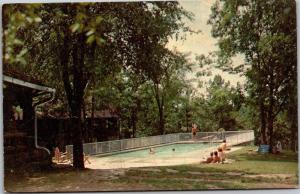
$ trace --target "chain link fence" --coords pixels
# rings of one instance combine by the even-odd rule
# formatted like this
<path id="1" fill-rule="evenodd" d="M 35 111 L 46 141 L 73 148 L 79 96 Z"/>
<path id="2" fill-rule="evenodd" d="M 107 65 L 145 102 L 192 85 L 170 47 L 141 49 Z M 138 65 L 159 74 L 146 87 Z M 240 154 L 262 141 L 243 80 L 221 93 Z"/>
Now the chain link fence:
<path id="1" fill-rule="evenodd" d="M 136 138 L 117 140 L 100 142 L 88 143 L 83 144 L 83 150 L 85 154 L 93 155 L 120 151 L 146 147 L 164 144 L 174 143 L 181 142 L 206 142 L 211 143 L 216 142 L 220 142 L 225 139 L 231 145 L 235 145 L 242 144 L 248 142 L 254 141 L 254 133 L 253 129 L 248 131 L 236 131 L 214 132 L 197 132 L 194 138 L 191 133 L 178 133 L 155 136 L 153 136 Z M 67 145 L 65 150 L 69 153 L 73 152 L 73 145 Z"/>

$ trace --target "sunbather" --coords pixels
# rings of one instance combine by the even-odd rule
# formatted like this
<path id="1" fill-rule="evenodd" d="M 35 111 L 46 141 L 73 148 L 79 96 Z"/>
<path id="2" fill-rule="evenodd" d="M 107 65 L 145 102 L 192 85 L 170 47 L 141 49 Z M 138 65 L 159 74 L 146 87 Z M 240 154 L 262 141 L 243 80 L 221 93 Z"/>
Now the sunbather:
<path id="1" fill-rule="evenodd" d="M 225 159 L 225 155 L 224 151 L 220 148 L 218 148 L 218 155 L 220 159 L 220 162 L 224 163 Z"/>
<path id="2" fill-rule="evenodd" d="M 57 163 L 63 162 L 67 160 L 68 160 L 68 153 L 66 152 L 64 153 L 60 152 L 59 148 L 57 147 L 55 147 L 54 154 L 55 159 Z"/>
<path id="3" fill-rule="evenodd" d="M 90 165 L 91 163 L 88 156 L 87 155 L 86 156 L 84 152 L 83 154 L 84 158 L 84 162 L 88 162 Z"/>
<path id="4" fill-rule="evenodd" d="M 57 162 L 58 164 L 60 161 L 61 154 L 58 147 L 55 147 L 54 151 L 54 155 L 55 159 Z"/>
<path id="5" fill-rule="evenodd" d="M 226 140 L 223 140 L 223 141 L 218 148 L 221 148 L 223 151 L 230 150 L 230 148 L 228 144 L 227 145 Z"/>
<path id="6" fill-rule="evenodd" d="M 210 157 L 207 158 L 206 161 L 202 161 L 201 163 L 211 163 L 213 161 L 214 157 L 213 158 L 214 154 L 212 151 L 210 154 Z"/>
<path id="7" fill-rule="evenodd" d="M 214 153 L 214 157 L 212 163 L 219 163 L 221 161 L 219 155 L 218 157 L 218 153 L 216 150 Z"/>

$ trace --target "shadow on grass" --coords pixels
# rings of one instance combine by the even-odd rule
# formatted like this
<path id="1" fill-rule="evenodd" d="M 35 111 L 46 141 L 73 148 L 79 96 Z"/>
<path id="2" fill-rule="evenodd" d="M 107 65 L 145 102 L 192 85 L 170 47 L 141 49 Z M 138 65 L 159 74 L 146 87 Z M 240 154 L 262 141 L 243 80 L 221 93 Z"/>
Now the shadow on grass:
<path id="1" fill-rule="evenodd" d="M 277 154 L 265 153 L 267 154 L 262 154 L 255 151 L 246 151 L 244 150 L 248 148 L 244 148 L 244 149 L 240 151 L 240 150 L 228 155 L 231 158 L 237 161 L 253 161 L 253 160 L 257 161 L 261 161 L 280 162 L 298 162 L 298 157 L 297 153 L 289 151 L 284 151 L 283 153 Z"/>
<path id="2" fill-rule="evenodd" d="M 24 179 L 20 181 L 20 177 L 5 177 L 5 188 L 16 188 L 16 191 L 41 191 L 45 192 L 64 191 L 75 191 L 74 189 L 78 187 L 78 191 L 90 191 L 88 190 L 101 191 L 106 190 L 115 191 L 119 190 L 128 191 L 136 189 L 145 190 L 149 189 L 154 190 L 188 190 L 225 189 L 233 189 L 256 188 L 262 183 L 267 185 L 276 183 L 295 184 L 293 181 L 298 178 L 297 176 L 287 179 L 278 178 L 276 173 L 289 174 L 296 172 L 297 166 L 297 154 L 290 152 L 285 152 L 279 155 L 267 154 L 263 155 L 249 150 L 249 148 L 245 148 L 227 155 L 229 158 L 236 161 L 231 164 L 200 164 L 158 167 L 149 167 L 148 171 L 144 171 L 140 168 L 107 170 L 93 170 L 91 169 L 77 170 L 70 166 L 59 165 L 45 171 L 32 173 L 28 172 Z M 271 176 L 261 177 L 255 175 L 265 175 L 275 174 Z"/>

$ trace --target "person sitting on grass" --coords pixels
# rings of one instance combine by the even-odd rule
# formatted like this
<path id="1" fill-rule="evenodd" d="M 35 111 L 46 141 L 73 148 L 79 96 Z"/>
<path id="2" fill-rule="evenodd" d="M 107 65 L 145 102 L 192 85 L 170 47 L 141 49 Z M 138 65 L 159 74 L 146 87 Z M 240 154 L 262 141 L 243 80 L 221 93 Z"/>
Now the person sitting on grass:
<path id="1" fill-rule="evenodd" d="M 88 156 L 86 155 L 84 154 L 86 153 L 83 153 L 84 160 L 84 164 L 86 162 L 88 162 L 90 165 L 91 163 Z"/>
<path id="2" fill-rule="evenodd" d="M 225 159 L 225 155 L 224 151 L 220 148 L 218 148 L 218 153 L 220 160 L 220 162 L 224 163 Z"/>
<path id="3" fill-rule="evenodd" d="M 66 158 L 66 156 L 67 152 L 64 153 L 60 152 L 59 148 L 57 147 L 55 147 L 54 152 L 54 157 L 57 163 L 60 163 L 65 162 Z"/>
<path id="4" fill-rule="evenodd" d="M 216 150 L 214 153 L 214 157 L 212 162 L 210 163 L 219 163 L 220 161 L 220 156 L 219 158 L 218 153 Z"/>
<path id="5" fill-rule="evenodd" d="M 276 153 L 278 154 L 282 152 L 282 145 L 280 141 L 278 139 L 276 146 Z"/>
<path id="6" fill-rule="evenodd" d="M 54 155 L 55 159 L 57 162 L 58 164 L 60 161 L 61 155 L 60 151 L 58 147 L 55 147 L 54 151 Z"/>
<path id="7" fill-rule="evenodd" d="M 225 138 L 218 148 L 221 148 L 224 152 L 226 150 L 230 150 L 230 148 L 228 144 L 227 145 Z"/>
<path id="8" fill-rule="evenodd" d="M 213 158 L 214 154 L 212 151 L 210 154 L 210 157 L 207 158 L 206 161 L 202 161 L 201 163 L 211 163 L 213 161 L 214 157 Z"/>
<path id="9" fill-rule="evenodd" d="M 282 152 L 282 146 L 280 141 L 277 141 L 276 145 L 274 146 L 273 144 L 272 149 L 273 150 L 271 150 L 273 154 L 278 154 Z"/>

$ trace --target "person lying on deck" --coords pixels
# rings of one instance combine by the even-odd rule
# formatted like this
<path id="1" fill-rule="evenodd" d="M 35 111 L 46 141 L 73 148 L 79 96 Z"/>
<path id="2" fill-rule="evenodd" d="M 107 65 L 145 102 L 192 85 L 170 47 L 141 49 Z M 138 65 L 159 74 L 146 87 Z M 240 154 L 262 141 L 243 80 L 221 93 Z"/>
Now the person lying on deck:
<path id="1" fill-rule="evenodd" d="M 207 158 L 206 161 L 202 161 L 201 163 L 211 163 L 213 161 L 214 157 L 213 158 L 214 154 L 212 151 L 210 154 L 210 157 Z"/>
<path id="2" fill-rule="evenodd" d="M 66 155 L 66 161 L 70 162 L 69 163 L 69 164 L 73 164 L 73 154 L 71 153 L 66 152 L 65 157 Z M 83 152 L 83 157 L 84 163 L 87 162 L 90 164 L 91 164 L 90 159 L 89 161 L 89 156 L 84 153 Z"/>

